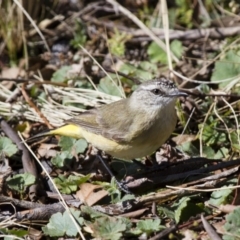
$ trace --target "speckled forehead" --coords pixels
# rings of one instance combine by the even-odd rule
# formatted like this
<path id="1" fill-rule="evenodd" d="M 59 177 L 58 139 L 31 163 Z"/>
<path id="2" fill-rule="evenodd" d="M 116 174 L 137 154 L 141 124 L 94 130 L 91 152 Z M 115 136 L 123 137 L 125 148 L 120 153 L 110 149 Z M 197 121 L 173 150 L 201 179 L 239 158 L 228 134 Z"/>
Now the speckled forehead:
<path id="1" fill-rule="evenodd" d="M 142 83 L 141 88 L 145 90 L 150 90 L 156 87 L 165 87 L 169 89 L 173 89 L 177 87 L 175 85 L 172 81 L 162 78 L 158 79 L 155 79 L 151 81 L 147 82 L 145 83 L 147 84 L 143 84 Z"/>

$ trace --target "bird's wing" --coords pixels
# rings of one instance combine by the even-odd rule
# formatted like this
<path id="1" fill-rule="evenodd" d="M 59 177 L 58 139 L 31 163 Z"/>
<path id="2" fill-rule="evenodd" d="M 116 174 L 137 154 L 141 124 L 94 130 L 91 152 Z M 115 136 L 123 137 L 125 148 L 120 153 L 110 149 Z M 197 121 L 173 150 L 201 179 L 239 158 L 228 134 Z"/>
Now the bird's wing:
<path id="1" fill-rule="evenodd" d="M 101 126 L 97 123 L 96 118 L 97 113 L 97 109 L 93 109 L 85 112 L 81 113 L 77 116 L 73 118 L 69 119 L 64 122 L 67 124 L 72 124 L 77 125 L 84 128 L 86 130 L 93 133 L 97 134 L 101 134 L 101 130 L 102 132 Z"/>
<path id="2" fill-rule="evenodd" d="M 66 121 L 67 124 L 73 124 L 78 125 L 82 127 L 86 130 L 95 134 L 99 134 L 109 139 L 113 140 L 117 142 L 126 142 L 131 141 L 131 134 L 129 134 L 129 130 L 134 122 L 135 117 L 131 117 L 133 114 L 130 115 L 129 109 L 126 104 L 128 100 L 124 99 L 107 105 L 102 106 L 102 107 L 90 110 L 83 113 L 78 116 Z"/>

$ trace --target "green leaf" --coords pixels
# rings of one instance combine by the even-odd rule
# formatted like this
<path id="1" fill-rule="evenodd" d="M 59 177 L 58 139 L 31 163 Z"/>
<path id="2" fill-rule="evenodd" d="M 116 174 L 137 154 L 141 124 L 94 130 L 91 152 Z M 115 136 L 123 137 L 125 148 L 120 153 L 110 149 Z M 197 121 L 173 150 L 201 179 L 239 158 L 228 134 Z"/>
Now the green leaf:
<path id="1" fill-rule="evenodd" d="M 174 55 L 178 58 L 182 57 L 184 50 L 182 44 L 182 42 L 178 40 L 173 40 L 170 45 L 170 48 Z"/>
<path id="2" fill-rule="evenodd" d="M 112 178 L 110 183 L 108 182 L 104 182 L 96 181 L 97 184 L 101 186 L 106 190 L 107 190 L 109 194 L 111 197 L 111 203 L 113 203 L 113 204 L 121 201 L 121 196 L 122 196 L 121 192 L 118 187 L 114 178 Z"/>
<path id="3" fill-rule="evenodd" d="M 123 57 L 125 53 L 125 43 L 132 38 L 131 37 L 131 36 L 125 32 L 119 32 L 117 28 L 115 28 L 114 31 L 114 35 L 109 39 L 108 40 L 109 51 L 114 55 L 119 57 Z"/>
<path id="4" fill-rule="evenodd" d="M 203 146 L 203 157 L 211 158 L 214 157 L 215 153 L 215 151 L 211 148 L 213 147 L 207 146 Z"/>
<path id="5" fill-rule="evenodd" d="M 231 189 L 225 189 L 221 190 L 222 189 L 215 191 L 211 193 L 211 197 L 209 201 L 209 204 L 216 205 L 216 206 L 220 206 L 222 204 L 226 204 L 230 202 L 230 198 L 229 200 L 230 194 L 231 194 L 233 190 Z"/>
<path id="6" fill-rule="evenodd" d="M 184 197 L 180 199 L 179 202 L 174 204 L 173 207 L 173 208 L 177 208 L 175 210 L 175 219 L 178 224 L 181 221 L 186 221 L 191 217 L 195 216 L 198 214 L 203 212 L 203 208 L 198 204 L 192 202 L 190 197 Z"/>
<path id="7" fill-rule="evenodd" d="M 178 207 L 175 211 L 175 219 L 178 224 L 180 222 L 183 209 L 187 207 L 187 205 L 190 200 L 190 198 L 188 197 L 184 197 L 182 198 L 181 198 L 178 204 Z"/>
<path id="8" fill-rule="evenodd" d="M 77 222 L 79 225 L 83 225 L 84 221 L 84 218 L 81 217 L 81 212 L 80 211 L 73 208 L 69 208 L 71 213 L 72 214 L 74 218 Z"/>
<path id="9" fill-rule="evenodd" d="M 76 141 L 74 145 L 74 149 L 77 154 L 82 153 L 84 153 L 88 145 L 88 144 L 85 139 L 80 139 Z"/>
<path id="10" fill-rule="evenodd" d="M 141 61 L 139 65 L 139 67 L 143 70 L 150 72 L 152 72 L 154 75 L 157 74 L 158 70 L 157 65 L 148 61 Z M 152 79 L 150 78 L 152 77 L 145 79 L 147 80 Z"/>
<path id="11" fill-rule="evenodd" d="M 11 235 L 16 236 L 20 238 L 25 236 L 26 235 L 30 233 L 26 230 L 22 229 L 12 229 L 4 228 L 0 228 L 0 231 L 3 233 L 7 235 Z M 4 238 L 7 239 L 12 239 L 10 240 L 14 239 L 12 237 L 10 238 Z"/>
<path id="12" fill-rule="evenodd" d="M 64 152 L 57 153 L 57 155 L 51 159 L 52 164 L 57 167 L 60 168 L 64 167 L 66 164 L 66 162 L 70 161 L 71 157 L 72 159 L 72 154 L 68 151 L 62 151 Z"/>
<path id="13" fill-rule="evenodd" d="M 73 68 L 70 66 L 64 66 L 62 67 L 54 73 L 51 79 L 51 81 L 61 83 L 63 83 L 67 81 L 69 71 Z"/>
<path id="14" fill-rule="evenodd" d="M 175 10 L 176 18 L 179 21 L 177 22 L 182 24 L 180 25 L 185 25 L 188 27 L 186 28 L 191 28 L 193 24 L 193 20 L 192 22 L 193 16 L 192 18 L 193 12 L 193 8 L 189 7 L 189 2 L 185 0 L 176 0 L 177 8 L 173 9 Z"/>
<path id="15" fill-rule="evenodd" d="M 48 224 L 46 226 L 42 227 L 43 232 L 51 237 L 62 237 L 66 235 L 70 237 L 74 237 L 77 235 L 78 231 L 73 222 L 73 221 L 66 210 L 63 214 L 59 213 L 53 214 L 50 219 Z M 80 211 L 75 211 L 74 215 L 75 219 L 77 219 L 78 222 L 81 226 L 83 223 L 83 218 L 79 217 L 80 213 Z"/>
<path id="16" fill-rule="evenodd" d="M 147 233 L 145 234 L 149 235 L 154 232 L 158 231 L 165 228 L 164 226 L 160 225 L 160 219 L 154 219 L 156 220 L 151 219 L 147 219 L 145 220 L 141 220 L 138 222 L 136 227 L 137 227 L 139 231 L 140 229 L 142 233 Z"/>
<path id="17" fill-rule="evenodd" d="M 224 226 L 225 230 L 226 230 L 227 234 L 223 235 L 223 239 L 226 240 L 240 240 L 240 207 L 237 208 L 232 211 L 234 212 L 232 212 L 226 216 L 226 222 Z"/>
<path id="18" fill-rule="evenodd" d="M 228 51 L 223 59 L 220 60 L 222 61 L 216 61 L 215 66 L 211 79 L 212 82 L 223 80 L 236 77 L 237 76 L 240 74 L 240 50 L 235 51 L 231 50 L 229 51 Z M 230 81 L 226 81 L 219 84 L 219 87 L 222 88 L 228 85 L 232 80 L 228 80 Z"/>
<path id="19" fill-rule="evenodd" d="M 240 145 L 238 139 L 238 135 L 240 134 L 240 130 L 234 130 L 234 131 L 230 133 L 231 141 L 232 141 L 232 145 L 231 145 L 233 149 L 234 150 L 238 152 L 240 152 Z"/>
<path id="20" fill-rule="evenodd" d="M 58 144 L 62 149 L 63 150 L 62 152 L 57 154 L 56 156 L 52 158 L 51 162 L 56 166 L 60 168 L 64 167 L 70 160 L 73 156 L 74 155 L 84 152 L 88 145 L 86 141 L 87 140 L 81 139 L 77 140 L 73 138 L 64 136 L 63 135 L 60 139 L 59 144 Z"/>
<path id="21" fill-rule="evenodd" d="M 91 175 L 82 176 L 84 177 L 71 175 L 67 178 L 63 175 L 59 174 L 57 178 L 54 178 L 54 181 L 57 186 L 62 193 L 67 194 L 71 194 L 72 192 L 76 192 L 77 189 L 80 184 L 84 183 L 89 180 L 90 176 Z"/>
<path id="22" fill-rule="evenodd" d="M 202 125 L 204 124 L 199 124 L 198 128 L 200 129 L 204 127 L 202 134 L 202 138 L 204 142 L 207 146 L 210 146 L 214 144 L 219 144 L 217 145 L 225 144 L 227 140 L 226 135 L 225 133 L 216 130 L 217 128 L 217 121 L 216 121 L 212 118 L 211 118 L 208 120 L 212 122 Z"/>
<path id="23" fill-rule="evenodd" d="M 135 199 L 135 195 L 133 194 L 127 194 L 123 196 L 121 200 L 120 198 L 120 202 L 122 202 L 130 200 Z"/>
<path id="24" fill-rule="evenodd" d="M 71 175 L 68 177 L 68 181 L 74 183 L 79 186 L 80 185 L 86 182 L 91 178 L 91 174 L 90 174 L 83 176 L 79 176 Z"/>
<path id="25" fill-rule="evenodd" d="M 199 84 L 197 88 L 198 88 L 200 92 L 207 94 L 209 94 L 211 90 L 209 86 L 206 84 Z"/>
<path id="26" fill-rule="evenodd" d="M 167 64 L 168 62 L 167 55 L 165 51 L 155 42 L 152 42 L 149 46 L 147 50 L 148 56 L 149 54 L 150 61 L 154 63 L 158 63 L 159 62 L 163 64 Z M 180 58 L 182 55 L 184 51 L 182 44 L 182 42 L 177 40 L 175 40 L 170 43 L 170 50 L 175 54 L 177 58 Z"/>
<path id="27" fill-rule="evenodd" d="M 95 210 L 91 207 L 87 206 L 83 206 L 81 207 L 82 213 L 83 213 L 90 216 L 91 219 L 102 217 L 109 217 L 105 214 Z"/>
<path id="28" fill-rule="evenodd" d="M 192 142 L 186 142 L 184 143 L 183 143 L 176 148 L 178 148 L 182 151 L 189 155 L 194 156 L 199 155 L 199 151 L 194 145 Z"/>
<path id="29" fill-rule="evenodd" d="M 21 192 L 23 191 L 25 187 L 29 186 L 34 184 L 36 180 L 35 176 L 29 173 L 26 173 L 22 174 L 17 174 L 10 178 L 8 178 L 6 182 L 7 182 L 8 187 L 16 191 Z"/>
<path id="30" fill-rule="evenodd" d="M 213 158 L 215 159 L 219 159 L 226 158 L 227 157 L 229 153 L 229 149 L 224 147 L 220 148 L 217 152 L 217 154 L 216 152 Z"/>
<path id="31" fill-rule="evenodd" d="M 76 154 L 83 153 L 86 149 L 88 145 L 86 141 L 87 140 L 81 139 L 77 140 L 73 138 L 69 137 L 63 136 L 60 139 L 59 144 L 58 144 L 62 149 L 64 151 L 68 151 L 69 153 Z"/>
<path id="32" fill-rule="evenodd" d="M 174 211 L 169 208 L 165 206 L 163 207 L 164 206 L 159 206 L 157 207 L 158 215 L 166 217 L 172 219 L 174 219 L 175 214 Z"/>
<path id="33" fill-rule="evenodd" d="M 234 150 L 238 152 L 240 152 L 240 145 L 238 144 L 232 144 L 233 151 Z"/>
<path id="34" fill-rule="evenodd" d="M 76 139 L 69 137 L 65 136 L 61 136 L 60 140 L 59 141 L 58 146 L 60 146 L 63 151 L 66 151 L 71 152 L 73 146 L 76 141 Z"/>
<path id="35" fill-rule="evenodd" d="M 99 85 L 98 84 L 98 89 L 103 92 L 114 96 L 118 96 L 120 97 L 122 96 L 120 88 L 121 88 L 121 87 L 117 85 L 117 84 L 113 82 L 114 81 L 108 78 L 110 77 L 105 77 L 101 79 Z"/>
<path id="36" fill-rule="evenodd" d="M 5 137 L 0 137 L 0 154 L 3 154 L 9 157 L 16 153 L 18 149 L 17 148 L 15 144 L 13 144 L 13 143 L 9 138 Z"/>
<path id="37" fill-rule="evenodd" d="M 125 220 L 120 219 L 122 218 L 117 219 L 117 218 L 102 217 L 97 219 L 96 220 L 91 226 L 91 228 L 93 231 L 92 235 L 98 239 L 111 240 L 115 240 L 122 239 L 122 232 L 124 232 L 127 228 Z"/>
<path id="38" fill-rule="evenodd" d="M 149 46 L 147 50 L 148 56 L 149 54 L 150 61 L 154 63 L 158 63 L 159 62 L 163 64 L 167 64 L 168 60 L 167 59 L 167 55 L 165 51 L 160 47 L 159 46 L 156 42 L 152 42 Z"/>
<path id="39" fill-rule="evenodd" d="M 140 81 L 146 81 L 153 78 L 156 75 L 157 71 L 156 71 L 151 67 L 152 70 L 150 70 L 150 67 L 151 63 L 147 65 L 144 63 L 141 64 L 137 67 L 131 64 L 127 63 L 124 63 L 120 68 L 120 72 L 124 73 L 124 74 L 138 78 L 139 78 Z M 149 68 L 147 71 L 146 68 Z"/>
<path id="40" fill-rule="evenodd" d="M 229 151 L 228 149 L 224 147 L 220 148 L 216 153 L 214 149 L 213 151 L 213 148 L 209 146 L 203 146 L 203 157 L 211 158 L 214 159 L 218 159 L 225 158 L 227 155 Z"/>
<path id="41" fill-rule="evenodd" d="M 78 49 L 80 44 L 81 45 L 84 46 L 87 40 L 87 36 L 86 29 L 83 23 L 84 22 L 81 22 L 78 18 L 77 21 L 75 23 L 74 40 L 73 38 L 70 42 L 70 43 L 74 48 Z"/>

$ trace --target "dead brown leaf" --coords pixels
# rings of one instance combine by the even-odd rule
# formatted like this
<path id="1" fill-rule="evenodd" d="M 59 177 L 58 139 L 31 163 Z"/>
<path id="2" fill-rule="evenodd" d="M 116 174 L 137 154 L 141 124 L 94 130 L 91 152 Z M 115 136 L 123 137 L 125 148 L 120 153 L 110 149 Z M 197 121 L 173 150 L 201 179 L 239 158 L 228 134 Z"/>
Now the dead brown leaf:
<path id="1" fill-rule="evenodd" d="M 172 138 L 173 141 L 178 145 L 180 145 L 187 142 L 191 142 L 195 140 L 196 138 L 196 136 L 194 135 L 186 134 L 183 134 L 179 135 L 175 137 Z"/>
<path id="2" fill-rule="evenodd" d="M 109 194 L 108 193 L 106 190 L 102 189 L 102 187 L 98 185 L 94 185 L 90 183 L 84 183 L 80 185 L 80 189 L 76 194 L 77 197 L 83 202 L 87 205 L 90 206 L 94 205 L 97 202 Z"/>
<path id="3" fill-rule="evenodd" d="M 57 153 L 57 152 L 54 148 L 58 145 L 54 144 L 49 144 L 44 143 L 40 144 L 40 145 L 38 149 L 38 153 L 40 156 L 41 157 L 47 157 L 45 158 L 55 157 Z"/>

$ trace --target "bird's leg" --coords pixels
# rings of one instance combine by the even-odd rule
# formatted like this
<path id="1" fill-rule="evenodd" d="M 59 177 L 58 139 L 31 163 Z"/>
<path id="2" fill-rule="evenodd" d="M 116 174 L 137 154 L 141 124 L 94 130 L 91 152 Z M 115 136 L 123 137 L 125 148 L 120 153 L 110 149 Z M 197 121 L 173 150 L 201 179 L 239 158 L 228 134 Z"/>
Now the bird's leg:
<path id="1" fill-rule="evenodd" d="M 132 194 L 131 192 L 126 185 L 126 183 L 124 182 L 119 182 L 116 178 L 115 176 L 107 165 L 104 160 L 98 152 L 97 156 L 103 165 L 105 169 L 106 169 L 108 173 L 111 177 L 112 178 L 115 180 L 117 185 L 120 190 L 128 194 Z"/>

